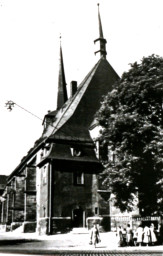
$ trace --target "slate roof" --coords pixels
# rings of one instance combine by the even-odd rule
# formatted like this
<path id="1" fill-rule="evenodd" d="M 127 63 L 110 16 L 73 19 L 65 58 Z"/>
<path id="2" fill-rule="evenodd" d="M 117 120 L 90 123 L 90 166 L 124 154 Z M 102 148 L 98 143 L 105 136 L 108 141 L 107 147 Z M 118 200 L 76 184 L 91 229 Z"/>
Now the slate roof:
<path id="1" fill-rule="evenodd" d="M 69 98 L 60 110 L 56 111 L 52 111 L 44 116 L 54 118 L 54 116 L 56 121 L 52 123 L 54 124 L 49 124 L 47 129 L 43 133 L 41 137 L 38 141 L 34 146 L 22 160 L 20 163 L 10 175 L 8 178 L 8 182 L 15 173 L 21 169 L 30 158 L 41 147 L 42 143 L 46 143 L 46 140 L 49 139 L 52 141 L 62 140 L 62 141 L 66 140 L 78 142 L 87 142 L 93 144 L 92 138 L 90 137 L 89 130 L 90 125 L 94 122 L 94 116 L 100 107 L 102 96 L 106 95 L 112 88 L 112 86 L 119 77 L 106 59 L 102 57 L 96 64 L 81 83 L 78 87 L 77 91 L 73 97 Z M 49 157 L 54 159 L 59 158 L 70 159 L 73 157 L 69 154 L 63 152 L 66 150 L 70 150 L 70 146 L 69 146 L 63 150 L 63 147 L 57 146 L 54 154 L 54 149 L 51 153 L 47 158 L 48 159 Z M 96 158 L 93 148 L 88 151 L 88 150 L 83 158 L 80 157 L 80 161 L 85 159 L 89 159 L 94 162 L 98 161 Z"/>
<path id="2" fill-rule="evenodd" d="M 58 141 L 58 144 L 53 147 L 46 159 L 49 157 L 52 159 L 60 159 L 69 160 L 74 159 L 70 153 L 70 143 L 78 141 L 78 145 L 86 142 L 92 146 L 93 142 L 89 133 L 89 128 L 91 124 L 94 124 L 94 117 L 99 108 L 103 96 L 112 90 L 112 85 L 120 78 L 106 59 L 106 51 L 105 47 L 106 41 L 103 37 L 103 35 L 100 14 L 98 9 L 99 27 L 99 38 L 94 41 L 100 41 L 100 49 L 95 53 L 100 52 L 101 57 L 100 59 L 88 74 L 78 87 L 78 88 L 74 96 L 67 100 L 66 89 L 66 85 L 62 54 L 62 50 L 60 47 L 60 58 L 59 85 L 59 90 L 57 106 L 57 110 L 52 111 L 45 115 L 43 122 L 46 121 L 43 133 L 40 139 L 35 144 L 33 148 L 28 152 L 27 156 L 23 157 L 20 163 L 10 175 L 8 181 L 18 172 L 23 168 L 28 160 L 41 149 L 48 140 L 53 143 Z M 86 147 L 83 157 L 75 158 L 75 161 L 88 161 L 96 163 L 99 162 L 97 161 L 93 147 L 89 149 Z M 64 141 L 70 141 L 66 144 Z M 64 145 L 59 145 L 64 142 Z"/>
<path id="3" fill-rule="evenodd" d="M 56 122 L 52 124 L 54 125 L 49 127 L 48 136 L 54 139 L 64 139 L 86 141 L 92 141 L 89 134 L 89 127 L 94 120 L 94 116 L 100 107 L 100 104 L 103 96 L 107 94 L 107 92 L 111 91 L 113 84 L 120 78 L 117 74 L 106 59 L 102 57 L 88 74 L 83 81 L 79 86 L 77 91 L 73 97 L 68 100 L 58 112 L 56 115 Z M 47 135 L 45 132 L 44 136 Z"/>
<path id="4" fill-rule="evenodd" d="M 73 156 L 71 150 L 72 145 L 66 144 L 52 143 L 51 147 L 48 154 L 43 158 L 42 159 L 38 165 L 39 166 L 41 166 L 49 159 L 56 161 L 54 160 L 60 160 L 80 162 L 92 163 L 97 164 L 100 168 L 101 166 L 101 165 L 96 157 L 94 149 L 89 147 L 82 147 L 80 148 L 81 152 L 81 155 L 79 156 Z"/>

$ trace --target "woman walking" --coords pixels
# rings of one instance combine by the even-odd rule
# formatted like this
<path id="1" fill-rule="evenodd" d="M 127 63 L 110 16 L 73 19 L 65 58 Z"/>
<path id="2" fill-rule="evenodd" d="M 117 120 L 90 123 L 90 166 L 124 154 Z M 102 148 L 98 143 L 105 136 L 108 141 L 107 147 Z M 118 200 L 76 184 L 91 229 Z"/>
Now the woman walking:
<path id="1" fill-rule="evenodd" d="M 93 244 L 96 249 L 96 244 L 100 242 L 100 238 L 99 231 L 97 225 L 98 224 L 94 224 L 93 228 L 91 229 L 90 240 L 90 244 Z"/>

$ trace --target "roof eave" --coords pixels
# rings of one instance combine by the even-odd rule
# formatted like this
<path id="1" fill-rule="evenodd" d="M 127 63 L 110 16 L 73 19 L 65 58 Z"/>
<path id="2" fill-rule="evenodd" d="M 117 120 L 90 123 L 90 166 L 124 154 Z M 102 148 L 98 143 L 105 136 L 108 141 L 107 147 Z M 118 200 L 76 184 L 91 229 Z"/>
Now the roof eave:
<path id="1" fill-rule="evenodd" d="M 40 142 L 37 146 L 35 146 L 31 152 L 26 156 L 25 157 L 19 165 L 14 169 L 12 173 L 8 176 L 7 183 L 11 180 L 13 176 L 16 176 L 16 173 L 23 170 L 26 165 L 28 160 L 33 156 L 35 155 L 33 154 L 37 154 L 36 153 L 45 143 L 47 139 L 48 138 L 44 138 L 44 140 Z"/>

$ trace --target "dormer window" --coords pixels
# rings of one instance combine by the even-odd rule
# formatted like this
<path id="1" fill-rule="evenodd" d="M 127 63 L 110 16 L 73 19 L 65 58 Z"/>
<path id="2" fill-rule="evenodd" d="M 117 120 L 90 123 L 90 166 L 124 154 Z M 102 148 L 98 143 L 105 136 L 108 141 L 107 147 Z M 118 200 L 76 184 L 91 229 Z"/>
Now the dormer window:
<path id="1" fill-rule="evenodd" d="M 82 155 L 82 151 L 80 149 L 74 148 L 70 148 L 72 156 L 76 157 L 80 157 Z"/>

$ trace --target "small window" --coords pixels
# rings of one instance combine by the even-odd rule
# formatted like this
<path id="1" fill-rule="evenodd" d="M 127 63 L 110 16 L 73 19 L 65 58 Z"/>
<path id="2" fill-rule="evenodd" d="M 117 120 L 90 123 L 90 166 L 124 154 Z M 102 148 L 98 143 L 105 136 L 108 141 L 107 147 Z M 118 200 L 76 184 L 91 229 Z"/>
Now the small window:
<path id="1" fill-rule="evenodd" d="M 77 185 L 84 185 L 84 173 L 82 172 L 75 172 L 74 175 L 74 184 Z"/>

